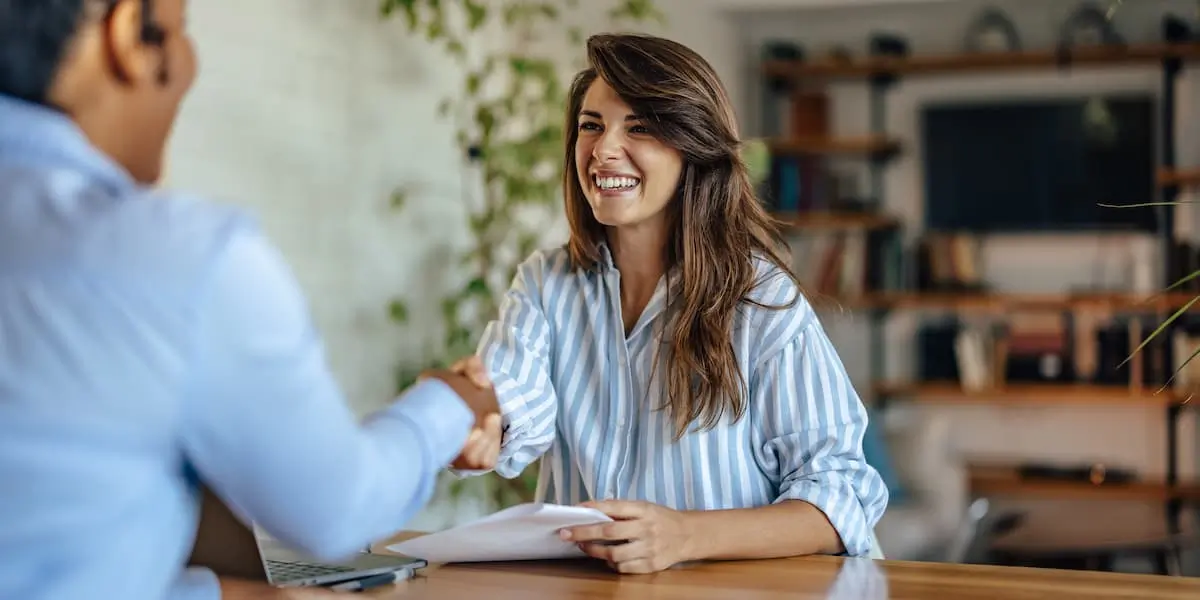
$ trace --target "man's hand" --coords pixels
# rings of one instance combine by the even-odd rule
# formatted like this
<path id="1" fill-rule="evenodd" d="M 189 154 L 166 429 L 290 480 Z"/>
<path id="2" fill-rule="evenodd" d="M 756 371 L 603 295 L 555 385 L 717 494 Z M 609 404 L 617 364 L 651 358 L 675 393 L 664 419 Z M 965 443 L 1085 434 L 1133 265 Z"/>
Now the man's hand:
<path id="1" fill-rule="evenodd" d="M 502 436 L 502 420 L 499 412 L 487 416 L 482 425 L 474 431 L 460 455 L 452 464 L 453 468 L 463 470 L 489 470 L 495 467 L 501 446 Z M 467 377 L 473 384 L 482 389 L 492 390 L 492 385 L 481 359 L 474 354 L 460 359 L 451 366 L 451 371 Z"/>
<path id="2" fill-rule="evenodd" d="M 489 389 L 492 387 L 492 383 L 483 364 L 481 359 L 476 355 L 470 355 L 456 361 L 450 368 L 451 371 L 465 376 L 478 387 Z"/>
<path id="3" fill-rule="evenodd" d="M 475 427 L 459 455 L 450 466 L 460 470 L 489 470 L 495 467 L 499 455 L 502 435 L 501 426 L 502 421 L 497 400 L 481 361 L 473 356 L 458 361 L 448 370 L 436 370 L 427 372 L 422 376 L 438 378 L 448 384 L 468 405 L 475 414 Z"/>
<path id="4" fill-rule="evenodd" d="M 493 389 L 489 386 L 481 387 L 475 384 L 466 376 L 447 369 L 437 369 L 423 372 L 421 379 L 432 378 L 439 379 L 451 387 L 454 392 L 465 402 L 475 415 L 475 429 L 482 429 L 489 415 L 499 414 L 499 405 Z"/>

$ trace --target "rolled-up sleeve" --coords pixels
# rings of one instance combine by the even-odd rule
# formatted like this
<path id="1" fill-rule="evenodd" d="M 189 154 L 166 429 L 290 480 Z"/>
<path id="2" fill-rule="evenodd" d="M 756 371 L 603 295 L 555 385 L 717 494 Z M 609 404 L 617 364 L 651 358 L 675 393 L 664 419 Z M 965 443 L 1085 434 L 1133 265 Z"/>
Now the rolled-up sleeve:
<path id="1" fill-rule="evenodd" d="M 874 541 L 873 529 L 885 510 L 888 500 L 888 492 L 879 474 L 865 460 L 862 444 L 868 421 L 867 413 L 830 341 L 816 319 L 812 318 L 782 349 L 760 365 L 752 380 L 752 412 L 764 440 L 758 454 L 761 466 L 778 484 L 776 503 L 795 499 L 808 502 L 823 512 L 839 535 L 849 556 L 868 556 Z"/>
<path id="2" fill-rule="evenodd" d="M 502 301 L 497 319 L 488 324 L 477 350 L 492 379 L 501 410 L 504 430 L 501 449 L 495 469 L 498 474 L 507 478 L 514 478 L 549 449 L 556 435 L 557 397 L 550 377 L 549 354 L 552 333 L 539 297 L 544 271 L 541 255 L 534 255 L 520 266 L 512 284 Z"/>

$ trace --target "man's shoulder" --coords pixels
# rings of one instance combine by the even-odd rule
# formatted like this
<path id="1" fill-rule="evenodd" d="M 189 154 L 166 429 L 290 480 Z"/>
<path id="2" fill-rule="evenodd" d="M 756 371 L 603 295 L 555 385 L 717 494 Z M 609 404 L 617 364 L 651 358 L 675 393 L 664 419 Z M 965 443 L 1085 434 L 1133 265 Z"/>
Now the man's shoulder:
<path id="1" fill-rule="evenodd" d="M 54 269 L 69 268 L 101 269 L 105 272 L 121 271 L 125 266 L 134 272 L 153 273 L 148 267 L 160 266 L 164 269 L 178 269 L 193 261 L 220 251 L 223 242 L 233 231 L 256 227 L 253 219 L 243 210 L 184 191 L 111 184 L 72 170 L 4 166 L 0 171 L 0 262 Z"/>
<path id="2" fill-rule="evenodd" d="M 133 221 L 156 226 L 148 230 L 159 233 L 170 238 L 186 239 L 197 236 L 206 236 L 232 228 L 256 227 L 255 220 L 248 211 L 233 205 L 217 201 L 196 193 L 179 190 L 156 189 L 141 191 L 125 199 L 123 214 Z"/>
<path id="3" fill-rule="evenodd" d="M 254 219 L 245 211 L 233 206 L 210 200 L 200 195 L 183 191 L 146 189 L 119 199 L 95 220 L 87 238 L 96 256 L 107 256 L 122 263 L 133 263 L 142 268 L 156 266 L 188 270 L 193 269 L 202 270 L 220 254 L 236 232 L 258 229 Z"/>

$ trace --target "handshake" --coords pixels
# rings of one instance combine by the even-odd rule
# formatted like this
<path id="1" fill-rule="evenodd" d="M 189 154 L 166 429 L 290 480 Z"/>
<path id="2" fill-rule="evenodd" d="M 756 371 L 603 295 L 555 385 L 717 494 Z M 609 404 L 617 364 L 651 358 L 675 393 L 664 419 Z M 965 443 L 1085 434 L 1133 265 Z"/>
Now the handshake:
<path id="1" fill-rule="evenodd" d="M 421 379 L 437 379 L 447 384 L 465 402 L 475 415 L 475 422 L 471 433 L 459 455 L 451 464 L 451 468 L 463 470 L 489 470 L 495 467 L 500 450 L 501 440 L 501 417 L 497 397 L 481 361 L 477 356 L 470 356 L 459 360 L 448 369 L 429 370 L 422 374 Z"/>

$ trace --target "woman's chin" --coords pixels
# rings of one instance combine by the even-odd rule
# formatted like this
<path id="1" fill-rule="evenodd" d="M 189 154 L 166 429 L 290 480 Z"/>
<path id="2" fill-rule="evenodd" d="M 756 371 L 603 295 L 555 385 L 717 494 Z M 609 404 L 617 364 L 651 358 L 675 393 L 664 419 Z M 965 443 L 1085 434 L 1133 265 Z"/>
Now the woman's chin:
<path id="1" fill-rule="evenodd" d="M 632 213 L 630 209 L 636 198 L 600 197 L 590 199 L 594 218 L 603 225 L 613 227 L 627 224 Z"/>

